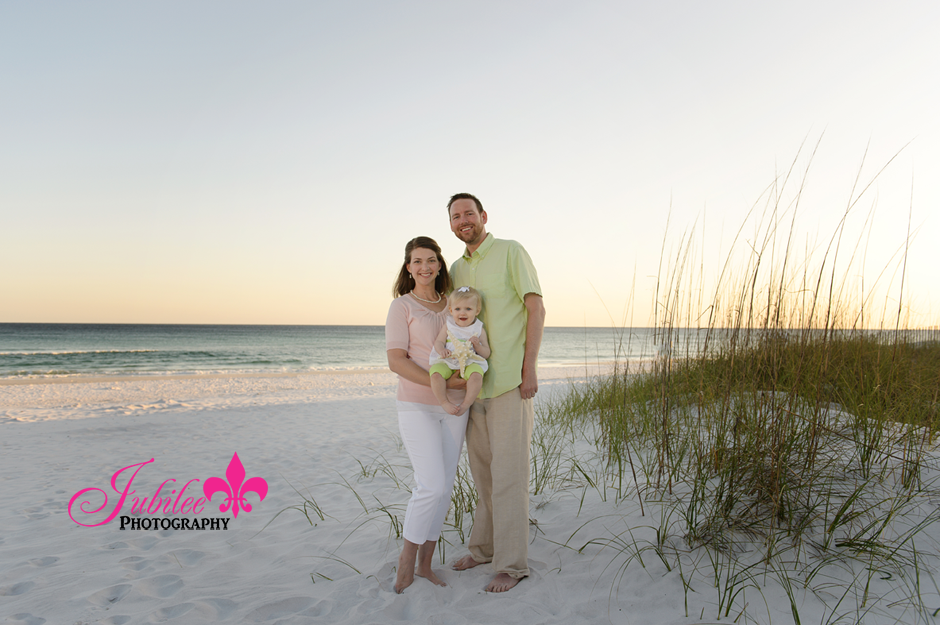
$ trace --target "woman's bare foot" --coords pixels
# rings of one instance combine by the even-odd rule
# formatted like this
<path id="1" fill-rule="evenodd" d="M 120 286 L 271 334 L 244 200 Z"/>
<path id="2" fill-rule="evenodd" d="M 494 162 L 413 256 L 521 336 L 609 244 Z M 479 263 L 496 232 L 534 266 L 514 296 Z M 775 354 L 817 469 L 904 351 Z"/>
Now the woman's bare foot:
<path id="1" fill-rule="evenodd" d="M 443 582 L 432 569 L 433 556 L 436 545 L 436 540 L 429 540 L 420 545 L 417 550 L 417 566 L 415 570 L 416 575 L 427 579 L 434 584 L 440 586 L 446 586 L 446 583 Z M 405 542 L 409 546 L 415 543 Z"/>
<path id="2" fill-rule="evenodd" d="M 461 571 L 469 569 L 479 565 L 480 563 L 474 560 L 471 555 L 467 555 L 455 562 L 451 567 L 455 570 Z"/>
<path id="3" fill-rule="evenodd" d="M 396 593 L 401 594 L 406 588 L 412 584 L 414 580 L 415 570 L 414 551 L 410 554 L 406 553 L 407 549 L 403 549 L 399 559 L 396 582 L 394 588 Z"/>
<path id="4" fill-rule="evenodd" d="M 520 580 L 512 577 L 505 573 L 499 573 L 490 583 L 485 590 L 487 592 L 495 592 L 493 593 L 505 592 L 516 586 Z"/>
<path id="5" fill-rule="evenodd" d="M 424 568 L 419 566 L 415 573 L 418 576 L 423 577 L 427 579 L 434 584 L 442 587 L 448 585 L 438 577 L 430 567 Z"/>
<path id="6" fill-rule="evenodd" d="M 414 582 L 414 570 L 409 571 L 406 569 L 399 568 L 395 585 L 394 584 L 394 589 L 397 594 L 401 594 L 409 586 Z"/>

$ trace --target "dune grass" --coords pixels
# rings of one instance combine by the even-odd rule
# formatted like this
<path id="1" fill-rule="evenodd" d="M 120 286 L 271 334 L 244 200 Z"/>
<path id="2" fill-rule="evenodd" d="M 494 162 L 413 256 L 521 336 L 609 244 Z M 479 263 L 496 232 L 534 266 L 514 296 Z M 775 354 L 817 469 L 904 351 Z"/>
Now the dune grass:
<path id="1" fill-rule="evenodd" d="M 904 597 L 902 603 L 925 620 L 939 608 L 920 601 L 920 576 L 931 577 L 938 560 L 935 538 L 922 532 L 940 519 L 938 478 L 940 474 L 935 446 L 940 370 L 940 342 L 908 343 L 901 335 L 858 332 L 767 332 L 731 349 L 725 341 L 706 355 L 654 364 L 649 371 L 634 374 L 625 368 L 573 391 L 539 418 L 571 419 L 591 433 L 604 457 L 604 479 L 614 502 L 633 497 L 644 507 L 653 538 L 637 539 L 634 532 L 595 536 L 583 542 L 581 550 L 597 547 L 613 551 L 620 580 L 627 566 L 644 565 L 644 553 L 656 556 L 667 570 L 680 569 L 687 590 L 706 581 L 715 591 L 716 618 L 727 618 L 743 608 L 745 591 L 762 592 L 768 572 L 789 594 L 795 622 L 800 622 L 796 595 L 804 591 L 828 598 L 838 588 L 829 619 L 854 618 L 885 602 L 885 591 L 872 589 L 873 579 Z"/>
<path id="2" fill-rule="evenodd" d="M 847 220 L 871 183 L 850 199 L 842 220 L 821 253 L 795 254 L 796 216 L 803 185 L 785 201 L 790 169 L 752 210 L 753 234 L 745 241 L 743 224 L 717 277 L 709 283 L 704 260 L 696 264 L 695 229 L 684 235 L 676 253 L 662 255 L 655 305 L 655 335 L 662 357 L 640 370 L 625 362 L 617 363 L 612 374 L 573 390 L 539 416 L 592 425 L 618 499 L 632 487 L 640 506 L 653 509 L 656 538 L 644 544 L 620 535 L 595 537 L 581 548 L 599 544 L 620 554 L 621 567 L 642 561 L 641 554 L 654 551 L 668 568 L 684 566 L 683 585 L 688 589 L 702 560 L 690 557 L 698 549 L 708 554 L 718 605 L 716 618 L 730 617 L 742 605 L 745 589 L 760 589 L 757 571 L 771 572 L 790 597 L 793 622 L 801 622 L 794 594 L 804 587 L 818 596 L 830 595 L 831 569 L 841 567 L 851 580 L 828 615 L 829 622 L 865 613 L 881 599 L 872 589 L 872 578 L 900 580 L 905 601 L 924 621 L 932 611 L 920 600 L 919 575 L 935 562 L 936 544 L 922 549 L 921 532 L 940 518 L 929 499 L 938 495 L 935 438 L 940 422 L 940 330 L 914 332 L 906 328 L 903 298 L 907 240 L 872 284 L 863 285 L 865 246 L 862 238 L 847 253 L 843 238 Z M 680 538 L 687 550 L 665 549 L 669 535 Z M 864 222 L 870 235 L 871 212 Z M 875 329 L 863 326 L 877 318 Z M 746 243 L 743 255 L 734 248 Z"/>

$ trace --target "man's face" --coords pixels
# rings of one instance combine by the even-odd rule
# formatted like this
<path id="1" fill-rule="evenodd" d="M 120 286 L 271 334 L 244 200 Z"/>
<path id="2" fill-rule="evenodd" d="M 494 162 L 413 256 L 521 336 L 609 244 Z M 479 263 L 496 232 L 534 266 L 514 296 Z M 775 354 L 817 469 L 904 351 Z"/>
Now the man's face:
<path id="1" fill-rule="evenodd" d="M 484 227 L 487 221 L 486 211 L 480 212 L 472 199 L 461 199 L 454 201 L 450 208 L 450 228 L 458 238 L 469 246 L 479 245 L 484 239 L 486 235 Z"/>

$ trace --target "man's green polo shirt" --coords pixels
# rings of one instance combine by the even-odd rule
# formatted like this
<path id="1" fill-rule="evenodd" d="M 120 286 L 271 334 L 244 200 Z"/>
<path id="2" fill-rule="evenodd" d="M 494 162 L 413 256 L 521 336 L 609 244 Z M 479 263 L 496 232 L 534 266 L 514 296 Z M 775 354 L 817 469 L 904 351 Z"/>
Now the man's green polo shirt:
<path id="1" fill-rule="evenodd" d="M 520 244 L 511 240 L 499 240 L 489 234 L 472 256 L 465 255 L 453 263 L 451 271 L 454 287 L 472 286 L 482 293 L 483 303 L 480 318 L 484 324 L 491 350 L 480 398 L 496 397 L 521 385 L 527 320 L 527 310 L 524 305 L 525 294 L 532 293 L 542 296 L 536 271 L 528 254 Z"/>

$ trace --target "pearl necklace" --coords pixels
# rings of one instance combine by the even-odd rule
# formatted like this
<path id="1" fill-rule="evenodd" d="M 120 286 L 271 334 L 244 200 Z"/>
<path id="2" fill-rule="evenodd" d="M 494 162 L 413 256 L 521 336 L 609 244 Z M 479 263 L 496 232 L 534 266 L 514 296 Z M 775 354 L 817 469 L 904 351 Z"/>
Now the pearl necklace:
<path id="1" fill-rule="evenodd" d="M 435 304 L 439 303 L 442 299 L 442 294 L 438 293 L 438 299 L 435 301 L 424 299 L 419 296 L 418 297 L 415 293 L 412 289 L 411 294 L 418 300 L 426 303 Z"/>

